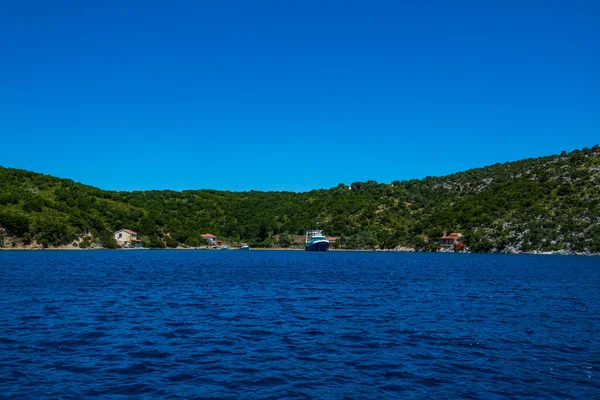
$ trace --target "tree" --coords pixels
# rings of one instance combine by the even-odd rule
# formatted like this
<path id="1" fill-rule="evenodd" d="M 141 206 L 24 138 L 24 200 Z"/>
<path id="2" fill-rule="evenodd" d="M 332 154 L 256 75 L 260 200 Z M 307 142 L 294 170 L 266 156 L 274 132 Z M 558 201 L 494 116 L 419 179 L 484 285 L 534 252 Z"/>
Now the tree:
<path id="1" fill-rule="evenodd" d="M 471 252 L 478 253 L 486 253 L 490 251 L 494 247 L 493 244 L 488 237 L 484 235 L 481 231 L 472 231 L 465 234 L 463 238 L 463 243 L 468 247 Z"/>
<path id="2" fill-rule="evenodd" d="M 284 248 L 286 248 L 290 246 L 293 242 L 292 238 L 289 236 L 288 232 L 283 232 L 279 237 L 279 245 Z"/>
<path id="3" fill-rule="evenodd" d="M 165 245 L 168 247 L 173 248 L 175 248 L 179 246 L 179 242 L 170 236 L 169 235 L 165 235 L 167 236 L 164 236 Z"/>
<path id="4" fill-rule="evenodd" d="M 4 212 L 0 214 L 0 226 L 4 227 L 9 235 L 21 236 L 30 231 L 30 222 L 28 217 L 21 215 Z"/>
<path id="5" fill-rule="evenodd" d="M 269 236 L 269 227 L 266 221 L 261 221 L 259 228 L 259 232 L 258 236 L 260 241 L 265 241 Z"/>

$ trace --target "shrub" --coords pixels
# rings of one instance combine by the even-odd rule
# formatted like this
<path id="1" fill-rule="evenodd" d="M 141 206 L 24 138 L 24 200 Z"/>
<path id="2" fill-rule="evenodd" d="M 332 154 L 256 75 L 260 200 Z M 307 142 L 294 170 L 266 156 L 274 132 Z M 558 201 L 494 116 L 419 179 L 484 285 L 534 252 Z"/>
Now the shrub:
<path id="1" fill-rule="evenodd" d="M 432 243 L 428 245 L 428 250 L 432 252 L 436 252 L 441 249 L 441 247 L 439 243 Z"/>
<path id="2" fill-rule="evenodd" d="M 6 230 L 9 235 L 21 236 L 30 231 L 30 222 L 28 217 L 16 214 L 10 214 L 6 212 L 0 214 L 0 223 Z"/>
<path id="3" fill-rule="evenodd" d="M 89 247 L 91 243 L 89 237 L 86 237 L 79 243 L 79 247 L 82 248 L 87 248 Z"/>
<path id="4" fill-rule="evenodd" d="M 170 236 L 165 236 L 164 238 L 166 246 L 172 248 L 174 248 L 178 247 L 179 243 L 179 242 Z"/>

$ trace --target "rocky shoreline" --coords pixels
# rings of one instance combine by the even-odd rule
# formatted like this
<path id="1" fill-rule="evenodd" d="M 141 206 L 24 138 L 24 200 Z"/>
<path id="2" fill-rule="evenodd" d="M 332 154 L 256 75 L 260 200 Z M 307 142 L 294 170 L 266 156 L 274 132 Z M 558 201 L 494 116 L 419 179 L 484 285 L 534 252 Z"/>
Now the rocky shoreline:
<path id="1" fill-rule="evenodd" d="M 541 251 L 542 250 L 524 251 L 518 250 L 512 247 L 508 247 L 500 251 L 497 249 L 492 249 L 486 253 L 473 253 L 467 249 L 456 252 L 451 249 L 440 249 L 435 252 L 440 253 L 447 253 L 470 254 L 507 254 L 530 255 L 551 255 L 574 256 L 600 256 L 600 253 L 586 251 L 582 252 L 578 252 L 571 250 Z M 420 251 L 412 248 L 402 247 L 398 247 L 393 249 L 375 250 L 376 251 L 408 252 L 432 252 L 425 250 Z"/>
<path id="2" fill-rule="evenodd" d="M 116 250 L 120 251 L 159 250 L 189 250 L 212 251 L 221 251 L 221 248 L 197 247 L 157 248 L 128 248 L 110 249 L 98 246 L 97 247 L 83 248 L 66 246 L 62 247 L 50 247 L 44 248 L 40 246 L 20 246 L 18 247 L 0 247 L 0 251 L 81 251 Z M 493 249 L 487 253 L 473 253 L 467 249 L 456 252 L 450 249 L 441 249 L 435 252 L 440 253 L 473 254 L 539 255 L 582 256 L 600 256 L 600 253 L 588 252 L 578 252 L 570 250 L 544 251 L 537 250 L 529 251 L 521 251 L 509 247 L 500 251 Z M 337 252 L 395 252 L 418 253 L 431 253 L 431 251 L 422 250 L 422 251 L 413 248 L 400 246 L 393 249 L 331 249 L 328 251 Z M 289 248 L 274 247 L 270 248 L 252 248 L 251 251 L 304 251 L 304 248 Z M 228 248 L 228 250 L 238 250 L 238 248 Z"/>

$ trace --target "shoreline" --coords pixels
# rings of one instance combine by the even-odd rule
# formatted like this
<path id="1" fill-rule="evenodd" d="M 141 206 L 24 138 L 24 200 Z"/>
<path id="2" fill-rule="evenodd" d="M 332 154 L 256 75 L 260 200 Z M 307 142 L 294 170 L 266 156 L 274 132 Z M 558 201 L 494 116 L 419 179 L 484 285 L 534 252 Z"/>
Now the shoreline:
<path id="1" fill-rule="evenodd" d="M 327 252 L 363 252 L 392 253 L 415 253 L 424 254 L 428 253 L 447 254 L 476 254 L 499 255 L 525 255 L 548 256 L 600 256 L 600 253 L 582 252 L 577 252 L 565 250 L 553 251 L 545 252 L 541 251 L 521 252 L 502 252 L 474 253 L 466 251 L 456 252 L 443 251 L 439 252 L 421 251 L 417 251 L 407 248 L 399 249 L 331 249 Z M 181 247 L 175 248 L 119 248 L 115 249 L 101 248 L 51 247 L 53 248 L 14 248 L 0 247 L 0 252 L 4 251 L 8 252 L 13 251 L 76 251 L 173 251 L 223 251 L 223 249 L 217 248 L 185 248 Z M 252 248 L 248 250 L 241 250 L 238 248 L 229 248 L 225 251 L 306 251 L 302 248 Z"/>

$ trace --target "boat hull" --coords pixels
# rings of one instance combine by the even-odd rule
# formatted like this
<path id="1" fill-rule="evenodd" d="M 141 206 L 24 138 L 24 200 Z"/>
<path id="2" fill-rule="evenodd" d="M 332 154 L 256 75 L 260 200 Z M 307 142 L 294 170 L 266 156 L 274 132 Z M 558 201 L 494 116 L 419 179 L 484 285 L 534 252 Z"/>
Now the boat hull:
<path id="1" fill-rule="evenodd" d="M 314 243 L 310 243 L 306 245 L 306 251 L 328 251 L 329 249 L 329 242 L 327 241 L 319 241 Z"/>

